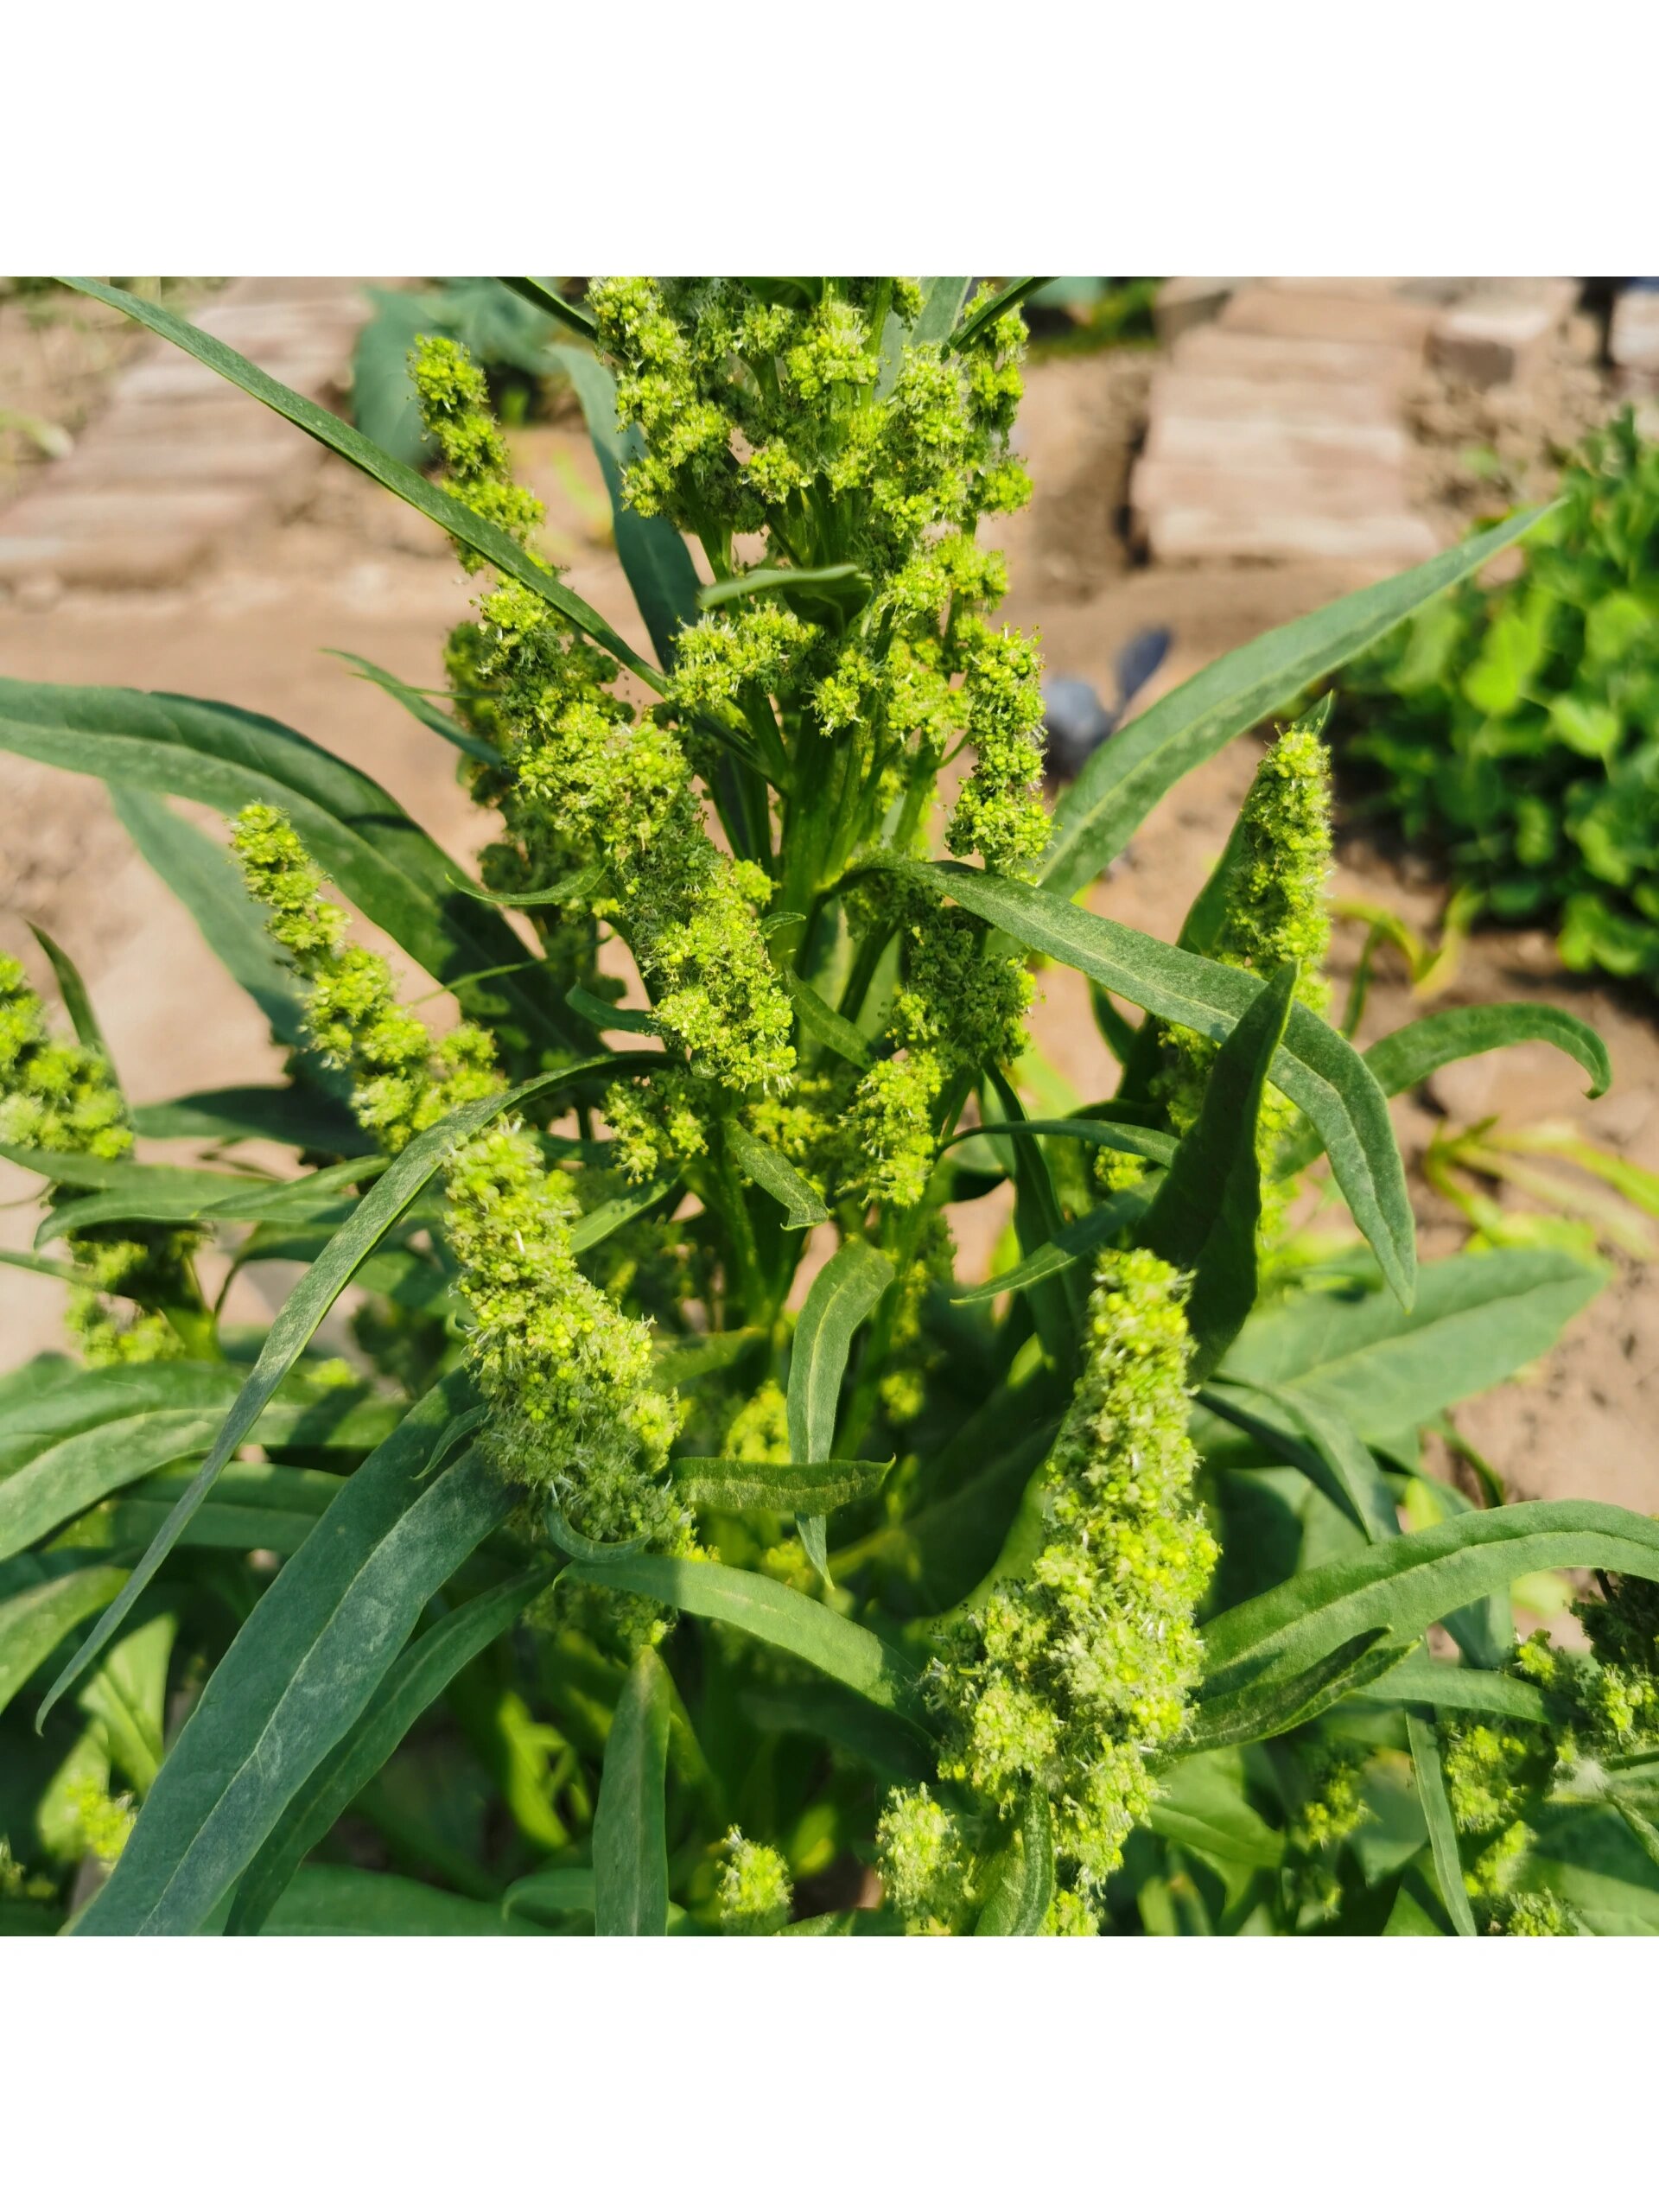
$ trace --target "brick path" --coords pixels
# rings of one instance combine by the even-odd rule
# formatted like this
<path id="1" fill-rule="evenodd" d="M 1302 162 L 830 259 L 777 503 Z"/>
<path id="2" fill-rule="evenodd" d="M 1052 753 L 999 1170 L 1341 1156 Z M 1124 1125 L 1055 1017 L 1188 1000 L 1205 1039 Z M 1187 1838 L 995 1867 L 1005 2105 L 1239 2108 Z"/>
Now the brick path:
<path id="1" fill-rule="evenodd" d="M 222 540 L 268 512 L 283 508 L 302 498 L 321 455 L 315 443 L 211 372 L 159 339 L 118 377 L 110 403 L 84 432 L 72 454 L 40 470 L 22 496 L 0 512 L 0 587 L 48 594 L 67 584 L 111 589 L 170 586 L 184 581 Z M 357 279 L 255 277 L 237 279 L 201 308 L 194 321 L 309 398 L 334 404 L 348 387 L 351 345 L 370 308 Z"/>
<path id="2" fill-rule="evenodd" d="M 1147 442 L 1130 482 L 1131 530 L 1154 562 L 1330 560 L 1389 574 L 1432 556 L 1440 543 L 1433 525 L 1410 505 L 1403 399 L 1430 359 L 1468 382 L 1484 385 L 1524 378 L 1574 308 L 1578 288 L 1571 279 L 1538 279 L 1501 285 L 1450 280 L 1442 283 L 1333 279 L 1178 280 L 1160 296 L 1159 315 L 1169 350 L 1152 384 Z"/>

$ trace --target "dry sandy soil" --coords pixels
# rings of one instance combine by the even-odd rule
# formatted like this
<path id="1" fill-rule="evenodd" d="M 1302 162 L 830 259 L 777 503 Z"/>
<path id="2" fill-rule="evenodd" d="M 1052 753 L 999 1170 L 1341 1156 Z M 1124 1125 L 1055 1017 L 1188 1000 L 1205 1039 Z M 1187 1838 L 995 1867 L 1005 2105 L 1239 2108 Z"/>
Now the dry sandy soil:
<path id="1" fill-rule="evenodd" d="M 468 588 L 431 528 L 330 459 L 303 513 L 251 532 L 188 588 L 118 596 L 73 592 L 44 608 L 0 604 L 0 671 L 43 679 L 169 689 L 232 701 L 290 723 L 381 779 L 435 836 L 464 857 L 483 840 L 446 747 L 323 649 L 346 646 L 417 683 L 437 682 L 443 632 L 467 606 Z M 1160 685 L 1358 582 L 1327 567 L 1169 570 L 1129 567 L 1116 523 L 1147 366 L 1134 356 L 1058 359 L 1034 369 L 1021 433 L 1040 495 L 1031 512 L 1006 526 L 1014 580 L 1009 618 L 1041 629 L 1052 671 L 1087 677 L 1109 694 L 1114 652 L 1141 626 L 1167 623 L 1176 643 Z M 67 945 L 88 977 L 126 1086 L 137 1101 L 274 1075 L 277 1063 L 257 1015 L 224 976 L 184 912 L 130 849 L 98 784 L 7 757 L 0 834 L 0 942 L 41 969 L 25 923 L 36 920 Z M 1611 1287 L 1540 1369 L 1465 1410 L 1461 1425 L 1521 1495 L 1587 1495 L 1659 1510 L 1650 1445 L 1659 1425 L 1659 1304 L 1649 1268 L 1624 1261 Z M 1522 1047 L 1437 1077 L 1432 1099 L 1400 1102 L 1397 1126 L 1414 1160 L 1441 1112 L 1458 1122 L 1498 1112 L 1514 1122 L 1561 1116 L 1645 1167 L 1659 1171 L 1659 1034 L 1644 1008 L 1559 971 L 1546 938 L 1493 934 L 1476 940 L 1445 1003 L 1539 996 L 1568 1006 L 1599 1027 L 1612 1050 L 1617 1079 L 1605 1099 L 1586 1103 L 1576 1069 L 1545 1047 Z M 1256 755 L 1243 741 L 1170 794 L 1093 897 L 1103 912 L 1170 938 L 1220 848 Z M 570 569 L 570 583 L 630 636 L 639 627 L 601 530 L 597 472 L 576 429 L 557 424 L 525 434 L 522 454 L 550 508 L 549 550 Z M 1038 1027 L 1042 1049 L 1084 1098 L 1103 1096 L 1113 1078 L 1078 977 L 1048 969 Z M 0 1268 L 0 1369 L 59 1339 L 56 1293 L 44 1280 Z M 1337 892 L 1392 904 L 1416 925 L 1433 924 L 1441 896 L 1357 843 L 1344 851 Z M 1421 1188 L 1425 1253 L 1456 1249 L 1465 1230 L 1452 1209 Z M 1414 1012 L 1403 982 L 1388 975 L 1374 994 L 1362 1042 Z M 33 1209 L 0 1211 L 0 1244 L 27 1244 Z M 1338 929 L 1338 973 L 1357 950 L 1357 928 Z M 0 1201 L 24 1199 L 28 1183 L 5 1170 Z"/>

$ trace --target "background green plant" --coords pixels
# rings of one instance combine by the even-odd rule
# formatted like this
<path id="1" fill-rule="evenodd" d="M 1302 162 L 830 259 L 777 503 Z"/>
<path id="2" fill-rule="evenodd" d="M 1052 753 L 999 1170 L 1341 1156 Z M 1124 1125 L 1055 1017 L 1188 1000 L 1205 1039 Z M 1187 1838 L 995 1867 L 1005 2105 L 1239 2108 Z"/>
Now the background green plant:
<path id="1" fill-rule="evenodd" d="M 988 622 L 1002 578 L 971 541 L 976 512 L 1020 495 L 1002 446 L 1017 395 L 1018 323 L 965 281 L 596 285 L 582 308 L 534 278 L 514 286 L 563 323 L 653 661 L 625 642 L 526 548 L 535 522 L 464 352 L 429 345 L 416 370 L 446 490 L 154 303 L 110 297 L 441 522 L 484 580 L 481 618 L 456 632 L 443 704 L 372 671 L 457 757 L 500 830 L 475 879 L 431 845 L 385 791 L 291 732 L 227 706 L 129 692 L 0 682 L 0 744 L 105 779 L 126 825 L 290 1052 L 283 1083 L 132 1106 L 66 950 L 47 945 L 76 1037 L 56 1036 L 20 970 L 5 976 L 5 1156 L 40 1175 L 48 1205 L 31 1266 L 75 1285 L 86 1360 L 40 1359 L 0 1382 L 0 1925 L 106 1932 L 1621 1932 L 1659 1923 L 1653 1825 L 1656 1524 L 1609 1507 L 1473 1502 L 1431 1478 L 1421 1440 L 1455 1405 L 1545 1351 L 1603 1280 L 1581 1250 L 1477 1251 L 1421 1269 L 1386 1099 L 1463 1054 L 1543 1038 L 1606 1084 L 1605 1052 L 1572 1016 L 1525 1006 L 1436 1012 L 1358 1053 L 1319 1013 L 1325 773 L 1313 719 L 1268 753 L 1236 834 L 1173 947 L 1075 901 L 1179 777 L 1466 576 L 1531 518 L 1256 640 L 1169 694 L 1097 753 L 1049 821 L 1039 810 L 1033 649 Z M 1112 1100 L 1060 1106 L 1022 1035 L 1025 952 L 1077 966 L 1125 1076 Z M 1510 1588 L 1573 1567 L 1603 1573 L 1586 1660 L 1514 1643 Z M 200 1273 L 210 1250 L 300 1270 L 269 1331 L 227 1328 Z M 957 1281 L 944 1211 L 1013 1186 L 1017 1258 L 988 1282 Z M 1366 1243 L 1314 1259 L 1281 1231 L 1288 1183 L 1325 1160 Z M 461 1008 L 444 1039 L 396 995 L 327 889 L 387 932 Z M 938 772 L 964 744 L 972 765 L 942 831 L 1001 868 L 929 859 Z M 348 1285 L 364 1294 L 349 1357 L 320 1356 L 315 1333 Z M 239 866 L 165 804 L 171 793 L 235 817 Z M 614 935 L 632 952 L 645 1003 L 619 1007 L 600 950 Z M 286 1147 L 291 1172 L 257 1173 L 236 1148 L 251 1136 Z M 199 1139 L 195 1166 L 149 1160 L 151 1138 Z"/>
<path id="2" fill-rule="evenodd" d="M 1441 851 L 1452 874 L 1496 920 L 1556 927 L 1566 964 L 1653 982 L 1659 975 L 1659 448 L 1641 440 L 1630 414 L 1591 438 L 1564 479 L 1559 503 L 1523 545 L 1520 574 L 1491 589 L 1471 581 L 1426 607 L 1349 671 L 1336 735 L 1341 759 L 1364 763 L 1371 785 L 1366 809 Z"/>

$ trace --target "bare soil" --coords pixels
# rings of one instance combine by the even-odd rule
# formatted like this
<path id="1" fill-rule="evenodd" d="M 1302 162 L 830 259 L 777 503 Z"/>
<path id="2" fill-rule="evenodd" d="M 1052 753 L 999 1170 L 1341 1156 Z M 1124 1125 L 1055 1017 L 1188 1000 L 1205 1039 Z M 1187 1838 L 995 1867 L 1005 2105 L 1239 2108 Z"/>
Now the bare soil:
<path id="1" fill-rule="evenodd" d="M 299 517 L 253 530 L 186 588 L 114 595 L 71 590 L 48 608 L 0 605 L 0 671 L 48 681 L 133 684 L 228 700 L 289 723 L 382 780 L 439 840 L 464 859 L 485 839 L 448 748 L 323 649 L 346 646 L 419 683 L 438 683 L 442 638 L 470 594 L 438 532 L 331 458 Z M 1051 671 L 1085 677 L 1109 696 L 1114 653 L 1137 628 L 1163 623 L 1175 640 L 1157 687 L 1173 685 L 1221 652 L 1363 581 L 1327 566 L 1161 570 L 1129 565 L 1120 513 L 1149 364 L 1146 355 L 1109 353 L 1046 362 L 1033 371 L 1020 433 L 1039 493 L 1032 510 L 1002 526 L 1014 579 L 1007 618 L 1040 630 Z M 67 944 L 86 973 L 129 1093 L 138 1101 L 275 1076 L 278 1062 L 257 1014 L 221 971 L 183 911 L 130 850 L 98 783 L 4 757 L 7 804 L 0 811 L 0 944 L 43 969 L 25 925 L 36 920 Z M 1609 1289 L 1541 1368 L 1463 1411 L 1460 1425 L 1521 1496 L 1586 1496 L 1659 1510 L 1651 1445 L 1659 1414 L 1659 1303 L 1650 1268 L 1622 1260 Z M 1586 1102 L 1577 1069 L 1546 1047 L 1522 1047 L 1443 1073 L 1425 1096 L 1399 1102 L 1397 1126 L 1414 1163 L 1438 1120 L 1562 1118 L 1648 1169 L 1659 1170 L 1659 1033 L 1648 1005 L 1560 972 L 1547 938 L 1494 932 L 1476 938 L 1444 1003 L 1534 997 L 1571 1007 L 1608 1039 L 1617 1075 L 1606 1098 Z M 1101 911 L 1169 938 L 1222 845 L 1256 758 L 1249 741 L 1233 746 L 1167 797 L 1091 897 Z M 562 422 L 523 434 L 520 451 L 550 509 L 549 549 L 570 569 L 569 583 L 645 645 L 605 528 L 598 472 L 578 429 Z M 1115 1078 L 1078 976 L 1047 968 L 1036 1027 L 1041 1050 L 1082 1099 L 1103 1096 Z M 1392 905 L 1417 927 L 1433 926 L 1444 893 L 1351 839 L 1343 851 L 1337 893 Z M 0 1366 L 60 1341 L 57 1291 L 43 1279 L 0 1268 Z M 1467 1224 L 1417 1178 L 1426 1256 L 1458 1249 Z M 4 1170 L 0 1194 L 0 1245 L 25 1246 L 35 1225 L 27 1179 Z M 1418 1012 L 1402 980 L 1386 969 L 1370 1000 L 1362 1042 Z M 1338 987 L 1359 949 L 1357 925 L 1338 927 Z M 968 1241 L 993 1242 L 1000 1223 L 988 1211 Z"/>

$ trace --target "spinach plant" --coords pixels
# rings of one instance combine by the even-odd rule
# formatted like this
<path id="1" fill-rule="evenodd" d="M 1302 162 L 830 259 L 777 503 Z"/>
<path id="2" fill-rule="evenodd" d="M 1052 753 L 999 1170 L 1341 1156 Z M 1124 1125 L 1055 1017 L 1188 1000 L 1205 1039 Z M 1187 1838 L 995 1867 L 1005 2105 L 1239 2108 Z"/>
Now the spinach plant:
<path id="1" fill-rule="evenodd" d="M 1046 813 L 1037 646 L 994 620 L 1006 576 L 975 524 L 1027 493 L 1009 448 L 1023 332 L 1006 292 L 972 301 L 965 279 L 595 281 L 581 309 L 533 278 L 514 283 L 563 323 L 650 654 L 617 633 L 544 564 L 477 365 L 442 333 L 416 346 L 413 377 L 446 479 L 440 488 L 166 310 L 83 280 L 442 524 L 480 588 L 449 642 L 448 704 L 383 679 L 456 754 L 489 837 L 474 876 L 437 849 L 385 789 L 291 730 L 225 704 L 134 692 L 0 681 L 0 744 L 105 780 L 124 823 L 289 1051 L 283 1083 L 131 1106 L 67 951 L 45 944 L 76 1033 L 59 1035 L 16 963 L 3 973 L 3 1154 L 40 1177 L 47 1206 L 31 1266 L 67 1284 L 80 1358 L 36 1360 L 0 1385 L 0 1684 L 7 1925 L 104 1933 L 293 1930 L 681 1933 L 1522 1932 L 1654 1925 L 1655 1523 L 1615 1509 L 1432 1492 L 1420 1433 L 1548 1345 L 1602 1279 L 1581 1253 L 1477 1251 L 1421 1269 L 1387 1100 L 1457 1056 L 1543 1037 L 1606 1084 L 1603 1046 L 1571 1016 L 1524 1006 L 1435 1012 L 1362 1052 L 1324 1018 L 1329 798 L 1319 708 L 1270 747 L 1217 869 L 1170 946 L 1078 900 L 1179 778 L 1521 537 L 1529 517 L 1228 655 L 1120 731 Z M 1123 1075 L 1116 1096 L 1054 1116 L 1021 1096 L 1033 952 L 1083 971 Z M 1587 1658 L 1514 1642 L 1510 1586 L 1563 1567 L 1601 1573 Z M 1293 1186 L 1328 1173 L 1363 1240 L 1314 1264 L 1286 1233 Z M 229 1263 L 299 1268 L 269 1329 L 231 1328 L 213 1282 Z M 1011 1198 L 1018 1257 L 988 1281 L 958 1279 L 951 1224 Z M 333 894 L 388 934 L 457 1006 L 454 1027 L 429 1026 Z M 172 794 L 230 817 L 233 857 L 168 810 Z M 322 1357 L 315 1332 L 350 1286 L 353 1354 Z M 143 1158 L 148 1140 L 200 1138 L 196 1166 Z M 290 1173 L 256 1173 L 238 1144 L 285 1147 Z M 1402 1534 L 1407 1484 L 1442 1517 Z"/>
<path id="2" fill-rule="evenodd" d="M 1411 838 L 1437 844 L 1469 899 L 1504 923 L 1536 922 L 1555 928 L 1567 965 L 1653 982 L 1659 978 L 1659 448 L 1641 440 L 1630 412 L 1590 439 L 1564 479 L 1560 500 L 1525 542 L 1521 574 L 1489 591 L 1469 580 L 1414 614 L 1351 670 L 1339 732 L 1345 754 L 1365 765 L 1375 785 L 1367 804 Z"/>

